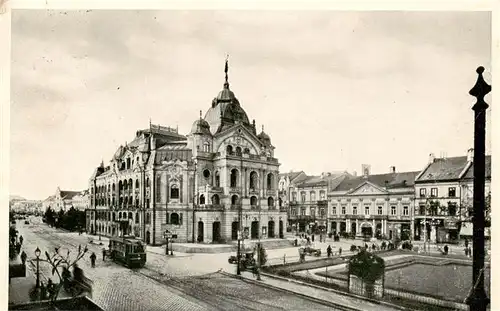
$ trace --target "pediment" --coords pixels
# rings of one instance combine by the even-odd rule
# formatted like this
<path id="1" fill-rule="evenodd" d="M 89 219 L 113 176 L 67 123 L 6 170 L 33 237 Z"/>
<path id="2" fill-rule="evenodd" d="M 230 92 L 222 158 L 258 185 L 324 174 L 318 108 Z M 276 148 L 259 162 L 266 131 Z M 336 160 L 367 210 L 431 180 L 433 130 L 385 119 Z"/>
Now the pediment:
<path id="1" fill-rule="evenodd" d="M 376 185 L 369 182 L 365 182 L 356 188 L 353 189 L 346 194 L 353 195 L 369 195 L 386 194 L 387 192 L 386 190 Z"/>
<path id="2" fill-rule="evenodd" d="M 261 144 L 257 137 L 250 132 L 245 126 L 241 125 L 237 125 L 225 131 L 220 133 L 215 137 L 216 147 L 217 152 L 222 152 L 228 144 L 232 145 L 235 149 L 238 146 L 242 148 L 242 149 L 249 148 L 252 154 L 259 154 Z"/>

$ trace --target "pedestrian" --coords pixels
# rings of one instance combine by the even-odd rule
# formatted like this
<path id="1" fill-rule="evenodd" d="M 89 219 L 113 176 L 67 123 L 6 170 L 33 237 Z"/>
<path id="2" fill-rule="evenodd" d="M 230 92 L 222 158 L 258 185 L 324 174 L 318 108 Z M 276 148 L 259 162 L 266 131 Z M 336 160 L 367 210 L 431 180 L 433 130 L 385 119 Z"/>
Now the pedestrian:
<path id="1" fill-rule="evenodd" d="M 468 256 L 471 257 L 472 255 L 472 250 L 470 246 L 468 248 Z"/>
<path id="2" fill-rule="evenodd" d="M 102 253 L 103 261 L 105 261 L 106 251 L 104 247 L 102 250 Z"/>
<path id="3" fill-rule="evenodd" d="M 328 245 L 327 250 L 327 257 L 329 258 L 332 254 L 332 249 L 330 245 Z"/>
<path id="4" fill-rule="evenodd" d="M 55 286 L 52 280 L 49 277 L 47 285 L 48 298 L 51 299 L 52 299 L 55 293 Z"/>
<path id="5" fill-rule="evenodd" d="M 90 257 L 91 261 L 91 267 L 94 268 L 95 268 L 95 266 L 96 256 L 94 252 L 93 252 Z"/>
<path id="6" fill-rule="evenodd" d="M 447 255 L 449 250 L 448 246 L 446 244 L 444 247 L 444 254 Z"/>
<path id="7" fill-rule="evenodd" d="M 24 241 L 22 234 L 19 238 L 19 241 L 22 246 L 23 243 L 23 239 Z"/>
<path id="8" fill-rule="evenodd" d="M 465 247 L 464 249 L 465 255 L 467 258 L 469 254 L 468 253 L 469 250 L 468 247 Z"/>
<path id="9" fill-rule="evenodd" d="M 27 254 L 23 251 L 22 250 L 21 256 L 21 260 L 23 265 L 25 265 L 27 258 Z"/>
<path id="10" fill-rule="evenodd" d="M 311 241 L 314 242 L 314 239 L 315 235 L 313 234 L 311 238 Z"/>
<path id="11" fill-rule="evenodd" d="M 469 242 L 467 238 L 465 240 L 465 248 L 468 248 L 469 244 Z"/>
<path id="12" fill-rule="evenodd" d="M 342 254 L 342 249 L 343 248 L 339 247 L 339 251 L 338 252 L 340 257 Z"/>
<path id="13" fill-rule="evenodd" d="M 43 283 L 44 282 L 40 282 L 40 300 L 45 300 L 47 296 L 47 290 Z"/>

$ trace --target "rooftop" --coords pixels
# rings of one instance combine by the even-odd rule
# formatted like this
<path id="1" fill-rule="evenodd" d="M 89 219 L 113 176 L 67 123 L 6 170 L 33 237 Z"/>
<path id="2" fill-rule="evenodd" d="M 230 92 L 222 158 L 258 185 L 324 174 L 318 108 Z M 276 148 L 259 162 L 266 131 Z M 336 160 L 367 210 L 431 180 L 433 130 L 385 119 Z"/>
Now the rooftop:
<path id="1" fill-rule="evenodd" d="M 356 176 L 358 177 L 349 176 L 345 177 L 342 182 L 340 182 L 336 188 L 332 188 L 331 190 L 336 191 L 348 191 L 354 189 L 362 184 L 367 181 L 381 187 L 394 188 L 402 188 L 413 187 L 416 176 L 421 172 L 415 171 L 413 172 L 401 172 L 372 175 L 364 176 Z"/>

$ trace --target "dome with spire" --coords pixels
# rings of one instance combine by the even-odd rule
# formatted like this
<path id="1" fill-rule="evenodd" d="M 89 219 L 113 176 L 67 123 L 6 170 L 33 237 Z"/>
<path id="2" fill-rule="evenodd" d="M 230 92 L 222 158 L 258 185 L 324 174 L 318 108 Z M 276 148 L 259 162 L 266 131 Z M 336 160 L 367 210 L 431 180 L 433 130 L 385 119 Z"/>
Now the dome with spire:
<path id="1" fill-rule="evenodd" d="M 244 111 L 235 95 L 230 89 L 228 78 L 228 63 L 226 59 L 225 74 L 226 72 L 224 87 L 213 100 L 211 108 L 207 112 L 204 119 L 209 124 L 211 133 L 215 134 L 235 124 L 241 123 L 251 127 L 248 117 L 245 111 Z"/>
<path id="2" fill-rule="evenodd" d="M 198 134 L 211 135 L 210 129 L 210 125 L 208 122 L 201 118 L 201 114 L 202 112 L 200 110 L 200 118 L 193 123 L 191 131 L 191 134 Z"/>
<path id="3" fill-rule="evenodd" d="M 271 140 L 269 135 L 264 132 L 264 126 L 262 126 L 262 130 L 260 134 L 257 135 L 257 136 L 259 139 L 264 145 L 269 146 L 271 145 Z"/>

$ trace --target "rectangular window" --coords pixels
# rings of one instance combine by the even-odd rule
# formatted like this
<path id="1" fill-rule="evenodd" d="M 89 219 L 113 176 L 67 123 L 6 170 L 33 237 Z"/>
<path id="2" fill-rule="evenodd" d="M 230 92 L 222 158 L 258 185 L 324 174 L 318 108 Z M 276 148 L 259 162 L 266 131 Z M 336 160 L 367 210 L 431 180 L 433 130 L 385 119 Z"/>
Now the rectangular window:
<path id="1" fill-rule="evenodd" d="M 311 192 L 310 194 L 311 198 L 311 201 L 316 201 L 316 193 L 315 192 Z"/>
<path id="2" fill-rule="evenodd" d="M 353 207 L 352 210 L 353 214 L 352 212 L 353 215 L 357 215 L 357 207 Z"/>
<path id="3" fill-rule="evenodd" d="M 383 213 L 383 207 L 382 206 L 378 206 L 378 215 L 382 215 Z"/>
<path id="4" fill-rule="evenodd" d="M 370 215 L 370 207 L 369 206 L 365 206 L 365 215 Z"/>
<path id="5" fill-rule="evenodd" d="M 303 206 L 301 209 L 301 216 L 305 216 L 305 209 Z"/>
<path id="6" fill-rule="evenodd" d="M 297 194 L 298 193 L 294 192 L 292 194 L 292 201 L 295 202 L 297 201 Z"/>
<path id="7" fill-rule="evenodd" d="M 420 191 L 420 197 L 426 197 L 426 188 L 421 188 Z"/>
<path id="8" fill-rule="evenodd" d="M 408 216 L 409 214 L 409 210 L 408 206 L 404 206 L 403 209 L 403 214 L 404 216 Z"/>
<path id="9" fill-rule="evenodd" d="M 396 215 L 396 208 L 397 207 L 393 206 L 391 208 L 391 215 Z"/>
<path id="10" fill-rule="evenodd" d="M 456 189 L 455 187 L 451 187 L 447 190 L 449 190 L 449 192 L 448 196 L 452 198 L 456 197 Z"/>
<path id="11" fill-rule="evenodd" d="M 320 200 L 325 200 L 325 192 L 324 191 L 320 191 Z"/>
<path id="12" fill-rule="evenodd" d="M 342 206 L 341 209 L 342 216 L 343 215 L 347 214 L 346 213 L 346 206 Z"/>
<path id="13" fill-rule="evenodd" d="M 431 197 L 438 197 L 438 188 L 431 188 Z"/>
<path id="14" fill-rule="evenodd" d="M 332 214 L 335 215 L 337 214 L 337 210 L 335 205 L 333 208 L 332 206 Z"/>
<path id="15" fill-rule="evenodd" d="M 306 195 L 303 191 L 301 194 L 301 202 L 305 202 L 306 200 Z"/>
<path id="16" fill-rule="evenodd" d="M 311 216 L 315 216 L 315 209 L 313 208 L 311 208 L 310 211 Z"/>
<path id="17" fill-rule="evenodd" d="M 291 211 L 292 216 L 296 216 L 297 214 L 297 210 L 294 208 L 292 208 Z"/>
<path id="18" fill-rule="evenodd" d="M 320 215 L 321 217 L 325 216 L 325 210 L 326 209 L 322 208 L 320 210 Z"/>

